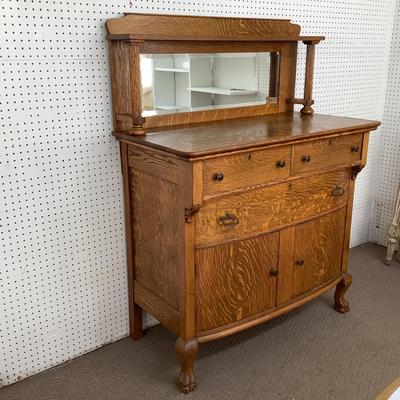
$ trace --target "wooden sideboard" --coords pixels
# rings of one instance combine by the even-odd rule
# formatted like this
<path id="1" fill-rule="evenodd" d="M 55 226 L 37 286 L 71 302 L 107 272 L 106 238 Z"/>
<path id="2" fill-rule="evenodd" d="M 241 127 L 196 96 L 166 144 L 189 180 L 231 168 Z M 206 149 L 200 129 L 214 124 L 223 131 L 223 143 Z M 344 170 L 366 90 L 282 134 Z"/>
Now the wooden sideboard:
<path id="1" fill-rule="evenodd" d="M 347 265 L 355 178 L 366 162 L 369 132 L 377 128 L 380 122 L 313 114 L 311 94 L 314 47 L 309 48 L 304 99 L 294 99 L 294 77 L 288 71 L 295 72 L 297 47 L 285 53 L 287 43 L 297 43 L 299 31 L 289 32 L 295 26 L 286 21 L 278 30 L 276 21 L 192 18 L 194 36 L 198 25 L 210 27 L 206 46 L 223 51 L 222 39 L 236 44 L 248 39 L 250 48 L 263 33 L 263 46 L 281 45 L 280 95 L 274 109 L 247 107 L 231 109 L 180 113 L 144 118 L 134 113 L 140 100 L 136 87 L 139 83 L 137 57 L 140 52 L 163 51 L 161 40 L 165 36 L 164 46 L 170 51 L 193 49 L 193 36 L 184 37 L 186 30 L 179 31 L 180 23 L 190 17 L 146 16 L 129 15 L 121 19 L 112 20 L 108 26 L 110 37 L 115 134 L 120 142 L 125 200 L 131 337 L 138 340 L 142 335 L 142 309 L 151 314 L 177 336 L 176 349 L 182 365 L 178 385 L 184 394 L 195 389 L 194 363 L 199 343 L 220 338 L 259 324 L 296 308 L 335 287 L 334 309 L 342 313 L 349 311 L 349 305 L 344 296 L 352 281 Z M 241 24 L 241 37 L 235 37 L 227 29 L 221 33 L 217 30 L 219 21 L 226 26 Z M 146 31 L 146 20 L 156 18 L 159 25 L 152 33 Z M 268 26 L 266 30 L 245 34 L 243 26 Z M 303 103 L 302 113 L 293 111 L 293 103 Z M 308 38 L 304 42 L 312 46 L 322 38 Z M 198 51 L 206 51 L 202 41 Z M 242 43 L 236 51 L 244 51 Z M 224 51 L 232 51 L 228 45 Z"/>

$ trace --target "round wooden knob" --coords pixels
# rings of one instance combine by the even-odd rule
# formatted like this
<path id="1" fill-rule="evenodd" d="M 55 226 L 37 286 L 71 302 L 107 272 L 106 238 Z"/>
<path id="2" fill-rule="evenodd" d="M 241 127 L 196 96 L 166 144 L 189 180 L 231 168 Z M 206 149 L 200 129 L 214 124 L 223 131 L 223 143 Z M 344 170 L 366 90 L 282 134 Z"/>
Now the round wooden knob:
<path id="1" fill-rule="evenodd" d="M 355 153 L 359 151 L 359 147 L 358 145 L 354 145 L 352 146 L 351 147 L 351 151 Z"/>
<path id="2" fill-rule="evenodd" d="M 279 160 L 276 162 L 276 166 L 279 168 L 284 168 L 286 166 L 286 162 L 283 160 Z"/>
<path id="3" fill-rule="evenodd" d="M 218 172 L 213 174 L 213 178 L 211 178 L 215 181 L 222 181 L 224 178 L 224 174 L 222 172 Z"/>
<path id="4" fill-rule="evenodd" d="M 305 265 L 304 264 L 304 259 L 300 259 L 295 261 L 296 265 L 301 266 Z"/>
<path id="5" fill-rule="evenodd" d="M 345 190 L 341 187 L 340 186 L 336 186 L 332 191 L 332 196 L 337 197 L 343 196 L 345 192 Z"/>
<path id="6" fill-rule="evenodd" d="M 279 276 L 278 275 L 278 270 L 274 268 L 270 270 L 270 276 L 275 277 Z"/>
<path id="7" fill-rule="evenodd" d="M 305 162 L 310 162 L 311 160 L 311 156 L 309 155 L 303 155 L 301 158 L 302 161 Z"/>

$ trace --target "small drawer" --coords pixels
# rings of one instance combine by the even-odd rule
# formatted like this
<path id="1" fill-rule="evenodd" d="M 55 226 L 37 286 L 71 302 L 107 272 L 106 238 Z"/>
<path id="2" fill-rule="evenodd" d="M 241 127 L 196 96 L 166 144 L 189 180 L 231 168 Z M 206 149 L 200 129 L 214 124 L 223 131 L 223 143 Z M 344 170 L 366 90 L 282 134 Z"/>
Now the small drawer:
<path id="1" fill-rule="evenodd" d="M 254 151 L 212 159 L 204 161 L 203 168 L 203 191 L 204 195 L 210 195 L 223 192 L 231 191 L 237 189 L 287 178 L 290 173 L 290 168 L 291 150 L 290 146 Z"/>
<path id="2" fill-rule="evenodd" d="M 350 175 L 349 171 L 342 170 L 323 174 L 318 174 L 311 177 L 260 188 L 254 190 L 238 193 L 232 193 L 204 201 L 198 213 L 195 217 L 195 244 L 202 246 L 255 235 L 277 229 L 300 222 L 341 207 L 347 203 Z"/>
<path id="3" fill-rule="evenodd" d="M 293 161 L 292 170 L 292 174 L 296 174 L 321 169 L 332 166 L 352 163 L 360 160 L 362 147 L 363 135 L 362 133 L 358 134 L 336 137 L 294 145 Z"/>

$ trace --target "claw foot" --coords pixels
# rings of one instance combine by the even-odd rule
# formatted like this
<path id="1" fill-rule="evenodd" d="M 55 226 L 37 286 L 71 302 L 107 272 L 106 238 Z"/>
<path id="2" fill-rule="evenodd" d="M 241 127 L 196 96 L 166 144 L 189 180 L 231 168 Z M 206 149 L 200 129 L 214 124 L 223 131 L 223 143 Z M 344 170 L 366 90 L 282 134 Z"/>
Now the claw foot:
<path id="1" fill-rule="evenodd" d="M 184 394 L 187 394 L 195 390 L 196 390 L 196 384 L 194 381 L 187 383 L 188 382 L 183 383 L 181 380 L 181 378 L 179 378 L 178 383 L 178 387 L 180 391 Z M 194 377 L 193 378 L 194 380 Z"/>
<path id="2" fill-rule="evenodd" d="M 345 300 L 343 298 L 343 300 L 340 304 L 336 304 L 335 302 L 334 308 L 337 312 L 342 313 L 348 313 L 346 312 L 350 311 L 349 303 Z"/>
<path id="3" fill-rule="evenodd" d="M 346 273 L 342 275 L 342 279 L 338 284 L 335 291 L 334 298 L 334 308 L 337 312 L 342 313 L 347 313 L 350 309 L 349 303 L 348 302 L 344 297 L 345 294 L 349 287 L 351 286 L 352 282 L 352 277 L 350 274 Z"/>
<path id="4" fill-rule="evenodd" d="M 198 349 L 198 344 L 197 340 L 193 338 L 188 340 L 185 340 L 181 338 L 178 338 L 175 345 L 176 352 L 177 352 L 180 360 L 181 366 L 181 370 L 178 381 L 178 386 L 180 390 L 183 394 L 188 394 L 196 389 L 196 384 L 194 372 L 194 365 L 195 359 Z"/>

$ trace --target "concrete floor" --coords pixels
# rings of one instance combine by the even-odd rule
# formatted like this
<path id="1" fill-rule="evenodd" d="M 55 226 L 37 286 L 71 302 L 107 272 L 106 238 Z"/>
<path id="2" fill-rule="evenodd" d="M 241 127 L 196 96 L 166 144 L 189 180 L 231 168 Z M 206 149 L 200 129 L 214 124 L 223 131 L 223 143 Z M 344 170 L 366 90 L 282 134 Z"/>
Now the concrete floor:
<path id="1" fill-rule="evenodd" d="M 257 327 L 227 338 L 201 345 L 196 365 L 198 390 L 186 397 L 195 400 L 201 399 L 324 400 L 373 400 L 380 391 L 400 374 L 400 264 L 394 261 L 391 267 L 382 263 L 386 249 L 375 245 L 369 244 L 352 249 L 350 256 L 350 268 L 355 281 L 347 294 L 352 308 L 349 314 L 341 315 L 332 310 L 332 291 L 297 310 Z M 178 364 L 174 350 L 175 337 L 160 325 L 147 330 L 145 335 L 138 343 L 126 338 L 57 367 L 34 376 L 0 390 L 0 400 L 91 400 L 182 399 L 175 386 Z"/>

